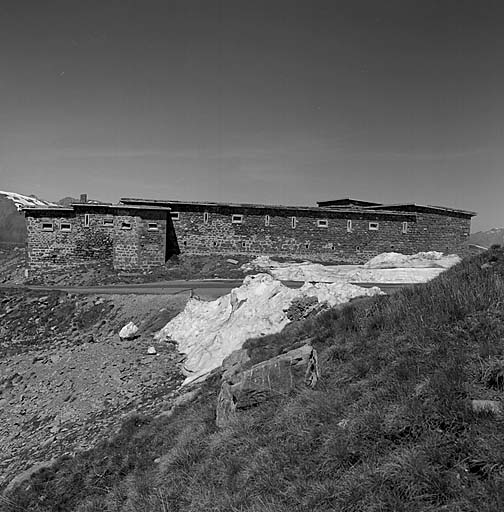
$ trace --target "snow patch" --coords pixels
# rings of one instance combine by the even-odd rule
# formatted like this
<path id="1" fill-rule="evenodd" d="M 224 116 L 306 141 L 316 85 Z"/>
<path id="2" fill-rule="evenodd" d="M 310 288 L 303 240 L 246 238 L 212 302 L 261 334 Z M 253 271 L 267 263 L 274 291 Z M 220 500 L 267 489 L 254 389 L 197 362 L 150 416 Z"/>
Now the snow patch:
<path id="1" fill-rule="evenodd" d="M 436 277 L 444 270 L 461 261 L 458 255 L 450 255 L 444 256 L 441 252 L 431 251 L 429 252 L 422 252 L 412 255 L 405 255 L 397 253 L 384 253 L 377 256 L 363 265 L 323 265 L 309 262 L 295 263 L 291 262 L 281 263 L 275 261 L 266 256 L 261 256 L 242 266 L 243 270 L 248 271 L 256 269 L 267 272 L 278 280 L 285 280 L 318 282 L 389 283 L 395 284 L 408 283 L 425 283 Z"/>
<path id="2" fill-rule="evenodd" d="M 387 253 L 383 253 L 373 258 L 363 265 L 366 268 L 380 269 L 401 268 L 439 268 L 446 269 L 461 261 L 460 257 L 456 255 L 443 255 L 443 253 L 435 251 L 430 251 L 426 252 L 422 252 L 412 255 L 406 255 L 393 252 Z"/>
<path id="3" fill-rule="evenodd" d="M 184 370 L 187 377 L 183 385 L 205 377 L 210 371 L 220 366 L 223 360 L 234 351 L 241 348 L 246 339 L 280 332 L 289 322 L 286 312 L 293 300 L 300 297 L 317 297 L 320 302 L 327 303 L 332 306 L 347 302 L 354 297 L 378 295 L 382 293 L 377 287 L 366 289 L 346 283 L 322 284 L 313 284 L 305 283 L 300 289 L 290 289 L 268 274 L 260 274 L 246 277 L 242 285 L 216 300 L 208 302 L 195 298 L 191 298 L 183 311 L 154 336 L 160 342 L 170 338 L 178 342 L 178 350 L 185 355 Z"/>

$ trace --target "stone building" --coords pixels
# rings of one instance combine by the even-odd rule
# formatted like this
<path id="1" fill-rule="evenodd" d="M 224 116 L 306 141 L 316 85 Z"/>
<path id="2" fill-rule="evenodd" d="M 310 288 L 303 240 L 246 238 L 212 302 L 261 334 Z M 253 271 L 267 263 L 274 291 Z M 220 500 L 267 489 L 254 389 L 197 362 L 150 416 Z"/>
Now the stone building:
<path id="1" fill-rule="evenodd" d="M 153 200 L 123 198 L 120 203 L 138 206 L 161 206 L 169 208 L 179 248 L 182 253 L 201 254 L 231 254 L 248 253 L 354 263 L 361 263 L 382 252 L 396 252 L 411 254 L 422 251 L 434 250 L 446 253 L 460 253 L 470 233 L 470 225 L 474 212 L 444 207 L 412 204 L 383 204 L 347 199 L 320 202 L 313 207 Z"/>
<path id="2" fill-rule="evenodd" d="M 447 253 L 461 253 L 470 232 L 471 217 L 476 213 L 447 207 L 410 204 L 383 204 L 347 199 L 320 202 L 315 207 L 136 199 L 124 197 L 119 204 L 114 205 L 82 201 L 67 207 L 50 207 L 28 208 L 24 210 L 27 223 L 29 266 L 31 271 L 38 272 L 45 268 L 76 265 L 92 260 L 108 261 L 118 270 L 147 270 L 163 264 L 174 254 L 234 254 L 267 255 L 353 263 L 361 263 L 380 253 L 393 251 L 408 254 L 431 250 Z"/>
<path id="3" fill-rule="evenodd" d="M 27 246 L 29 270 L 32 275 L 54 268 L 69 267 L 92 261 L 107 261 L 117 270 L 136 270 L 144 271 L 162 265 L 172 255 L 171 248 L 175 245 L 170 237 L 173 227 L 169 213 L 169 208 L 155 206 L 115 205 L 88 202 L 90 203 L 75 203 L 68 207 L 40 207 L 24 209 L 28 233 Z"/>

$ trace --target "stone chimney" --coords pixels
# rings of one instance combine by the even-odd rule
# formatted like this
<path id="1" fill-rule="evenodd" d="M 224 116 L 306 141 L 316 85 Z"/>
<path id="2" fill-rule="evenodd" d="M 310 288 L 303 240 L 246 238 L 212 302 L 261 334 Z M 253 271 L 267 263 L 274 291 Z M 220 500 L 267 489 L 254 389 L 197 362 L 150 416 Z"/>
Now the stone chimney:
<path id="1" fill-rule="evenodd" d="M 80 203 L 87 203 L 87 194 L 81 194 L 80 197 Z"/>

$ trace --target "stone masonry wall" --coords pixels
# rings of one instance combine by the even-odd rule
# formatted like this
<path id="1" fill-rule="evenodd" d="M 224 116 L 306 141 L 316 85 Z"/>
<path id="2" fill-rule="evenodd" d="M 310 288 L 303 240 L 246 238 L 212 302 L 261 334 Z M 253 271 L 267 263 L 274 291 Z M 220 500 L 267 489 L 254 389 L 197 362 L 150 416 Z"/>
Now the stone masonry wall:
<path id="1" fill-rule="evenodd" d="M 26 222 L 28 235 L 27 242 L 28 263 L 30 272 L 52 268 L 71 263 L 75 263 L 74 245 L 79 232 L 75 227 L 75 212 L 63 211 L 56 215 L 52 216 L 45 212 L 38 214 L 32 213 L 26 216 Z M 71 227 L 70 231 L 61 231 L 61 223 L 67 224 L 70 223 Z M 52 230 L 43 230 L 43 224 L 52 224 Z"/>
<path id="2" fill-rule="evenodd" d="M 107 220 L 113 220 L 112 212 L 106 208 L 95 208 L 88 210 L 79 208 L 76 212 L 75 226 L 76 230 L 76 236 L 74 244 L 74 257 L 78 262 L 95 261 L 104 261 L 112 264 L 112 260 L 114 239 L 114 226 L 104 222 Z M 89 227 L 85 226 L 86 215 L 89 215 Z"/>
<path id="3" fill-rule="evenodd" d="M 414 221 L 413 215 L 391 217 L 390 215 L 369 213 L 352 212 L 348 213 L 324 211 L 320 212 L 255 209 L 234 209 L 192 210 L 173 205 L 172 209 L 178 208 L 179 220 L 174 219 L 173 223 L 181 252 L 195 254 L 264 254 L 288 257 L 310 258 L 325 261 L 338 261 L 359 262 L 364 261 L 382 252 L 390 251 L 400 247 L 407 250 L 407 235 L 402 234 L 402 221 Z M 244 215 L 241 223 L 232 223 L 232 215 Z M 379 229 L 375 231 L 369 229 L 369 222 L 379 222 Z M 320 220 L 327 220 L 327 227 L 321 227 L 316 223 Z M 352 230 L 347 232 L 347 220 L 352 220 Z M 292 216 L 296 217 L 295 228 L 292 227 Z M 205 223 L 205 210 L 208 214 L 208 222 Z M 266 215 L 269 215 L 269 226 L 266 225 Z"/>
<path id="4" fill-rule="evenodd" d="M 116 237 L 114 247 L 114 268 L 121 270 L 141 270 L 145 271 L 165 263 L 167 212 L 151 211 L 137 211 L 135 215 L 130 215 L 128 209 L 119 209 L 115 218 L 116 226 Z M 124 223 L 129 223 L 131 229 L 125 229 Z"/>
<path id="5" fill-rule="evenodd" d="M 413 254 L 420 251 L 436 250 L 444 252 L 460 252 L 460 247 L 470 231 L 470 218 L 425 213 L 398 215 L 397 217 L 378 213 L 311 211 L 294 211 L 271 209 L 249 208 L 182 205 L 171 204 L 172 210 L 178 212 L 178 221 L 175 217 L 173 222 L 181 252 L 193 254 L 264 254 L 278 256 L 316 259 L 322 261 L 344 261 L 350 263 L 361 263 L 383 252 L 400 252 L 406 254 Z M 241 223 L 232 223 L 232 215 L 244 215 Z M 378 222 L 379 230 L 369 230 L 369 222 Z M 321 219 L 327 219 L 327 227 L 319 227 L 316 222 Z M 352 220 L 352 232 L 347 231 L 347 220 Z M 291 217 L 296 216 L 296 228 L 292 227 Z M 403 222 L 407 222 L 406 233 L 403 232 Z M 269 226 L 266 226 L 266 215 L 269 215 Z M 205 211 L 209 220 L 205 223 Z"/>
<path id="6" fill-rule="evenodd" d="M 414 252 L 426 250 L 431 250 L 449 253 L 462 254 L 464 251 L 464 243 L 469 238 L 470 232 L 471 219 L 466 217 L 457 217 L 438 214 L 426 213 L 417 213 L 417 223 L 411 226 L 411 231 L 409 235 L 411 239 Z"/>
<path id="7" fill-rule="evenodd" d="M 139 258 L 140 268 L 147 270 L 153 267 L 160 266 L 164 264 L 166 260 L 168 223 L 167 220 L 168 212 L 146 211 L 141 214 L 139 226 Z M 157 229 L 149 228 L 149 223 L 156 223 Z"/>
<path id="8" fill-rule="evenodd" d="M 166 239 L 166 212 L 121 209 L 78 206 L 76 210 L 48 211 L 30 211 L 25 214 L 28 233 L 28 258 L 30 275 L 36 275 L 48 270 L 75 266 L 88 262 L 98 261 L 107 263 L 119 270 L 147 270 L 165 263 Z M 43 224 L 52 225 L 52 230 L 44 229 Z M 62 224 L 67 226 L 65 230 L 61 230 Z M 152 229 L 154 222 L 157 229 Z"/>

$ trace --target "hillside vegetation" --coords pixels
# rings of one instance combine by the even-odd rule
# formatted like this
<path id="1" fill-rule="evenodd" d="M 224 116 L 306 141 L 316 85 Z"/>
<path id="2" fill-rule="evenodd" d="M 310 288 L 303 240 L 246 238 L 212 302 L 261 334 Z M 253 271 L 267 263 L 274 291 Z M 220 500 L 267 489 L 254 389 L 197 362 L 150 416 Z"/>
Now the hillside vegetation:
<path id="1" fill-rule="evenodd" d="M 125 423 L 119 435 L 88 452 L 60 460 L 3 499 L 4 511 L 221 511 L 280 512 L 305 511 L 504 511 L 504 421 L 500 413 L 473 412 L 472 399 L 502 400 L 504 386 L 504 251 L 495 247 L 484 254 L 462 262 L 428 284 L 408 288 L 389 296 L 356 301 L 341 309 L 333 309 L 308 320 L 290 325 L 281 334 L 246 342 L 254 362 L 264 359 L 310 336 L 318 350 L 322 377 L 315 389 L 301 391 L 242 413 L 233 425 L 219 431 L 215 426 L 215 407 L 219 384 L 218 372 L 203 385 L 197 398 L 166 416 L 154 418 L 136 416 Z"/>

